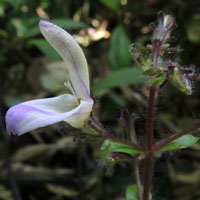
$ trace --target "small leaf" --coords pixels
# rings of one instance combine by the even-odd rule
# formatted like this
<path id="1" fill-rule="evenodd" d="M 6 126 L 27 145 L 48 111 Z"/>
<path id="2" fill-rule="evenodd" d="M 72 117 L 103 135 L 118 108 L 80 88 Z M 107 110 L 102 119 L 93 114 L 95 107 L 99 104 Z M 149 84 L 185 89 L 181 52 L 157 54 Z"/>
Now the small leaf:
<path id="1" fill-rule="evenodd" d="M 179 149 L 186 148 L 196 143 L 197 141 L 198 143 L 199 138 L 195 137 L 194 136 L 190 134 L 191 135 L 185 135 L 171 142 L 165 146 L 158 150 L 158 152 L 163 152 L 173 150 Z"/>
<path id="2" fill-rule="evenodd" d="M 108 75 L 97 82 L 92 89 L 95 93 L 101 92 L 108 89 L 115 87 L 118 87 L 133 84 L 141 84 L 146 82 L 146 78 L 145 77 L 140 70 L 136 69 L 122 69 L 124 70 L 119 70 L 112 72 L 111 71 Z"/>
<path id="3" fill-rule="evenodd" d="M 105 163 L 108 159 L 111 153 L 117 152 L 122 153 L 124 153 L 132 155 L 144 153 L 145 152 L 136 149 L 131 146 L 127 145 L 128 144 L 123 144 L 118 142 L 114 142 L 110 140 L 105 140 L 101 147 L 101 151 L 103 152 L 103 159 Z"/>
<path id="4" fill-rule="evenodd" d="M 156 69 L 150 68 L 152 69 L 149 69 L 145 71 L 144 72 L 145 75 L 152 76 L 157 75 L 163 72 L 163 69 L 162 68 Z"/>
<path id="5" fill-rule="evenodd" d="M 107 7 L 113 10 L 117 10 L 119 8 L 120 4 L 121 1 L 119 0 L 98 0 L 105 5 Z"/>
<path id="6" fill-rule="evenodd" d="M 158 86 L 162 84 L 165 80 L 165 77 L 158 77 L 154 78 L 150 81 L 152 86 Z"/>
<path id="7" fill-rule="evenodd" d="M 128 37 L 125 32 L 124 28 L 121 26 L 117 26 L 112 33 L 110 40 L 110 45 L 109 54 L 108 56 L 110 64 L 113 69 L 126 68 L 130 66 L 131 58 L 131 56 L 128 50 L 130 46 L 130 41 Z"/>
<path id="8" fill-rule="evenodd" d="M 136 185 L 131 185 L 127 187 L 126 192 L 126 200 L 140 200 L 138 199 L 138 195 L 137 186 Z"/>
<path id="9" fill-rule="evenodd" d="M 110 145 L 110 152 L 118 152 L 130 154 L 130 155 L 143 153 L 142 151 L 135 149 L 132 147 L 128 145 L 117 142 L 115 142 L 109 141 L 111 142 Z"/>

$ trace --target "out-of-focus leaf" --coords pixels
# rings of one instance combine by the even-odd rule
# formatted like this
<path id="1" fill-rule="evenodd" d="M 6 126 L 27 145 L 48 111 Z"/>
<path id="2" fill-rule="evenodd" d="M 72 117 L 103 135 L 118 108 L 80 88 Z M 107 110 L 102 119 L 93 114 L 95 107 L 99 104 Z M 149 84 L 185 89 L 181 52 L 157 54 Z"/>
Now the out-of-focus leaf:
<path id="1" fill-rule="evenodd" d="M 107 7 L 113 10 L 117 10 L 119 8 L 120 4 L 121 1 L 119 0 L 98 0 L 105 5 Z"/>
<path id="2" fill-rule="evenodd" d="M 110 140 L 105 140 L 101 147 L 101 150 L 103 154 L 103 159 L 105 163 L 108 159 L 111 153 L 117 152 L 124 153 L 132 155 L 137 154 L 143 153 L 145 152 L 136 149 L 131 146 L 117 142 L 114 142 Z"/>
<path id="3" fill-rule="evenodd" d="M 55 92 L 65 90 L 65 92 L 68 88 L 64 86 L 64 83 L 70 80 L 70 79 L 66 64 L 65 65 L 64 61 L 54 61 L 56 62 L 45 63 L 45 69 L 48 71 L 39 75 L 41 76 L 39 77 L 42 87 L 49 92 Z"/>
<path id="4" fill-rule="evenodd" d="M 113 31 L 111 35 L 110 42 L 109 57 L 109 61 L 112 68 L 113 69 L 115 69 L 126 68 L 130 66 L 131 59 L 131 55 L 129 52 L 129 48 L 131 43 L 128 37 L 125 32 L 124 28 L 121 26 L 117 26 Z"/>
<path id="5" fill-rule="evenodd" d="M 15 28 L 16 29 L 17 37 L 22 38 L 24 34 L 28 31 L 28 25 L 26 20 L 19 18 L 12 18 L 10 22 Z"/>
<path id="6" fill-rule="evenodd" d="M 4 185 L 0 185 L 0 199 L 3 200 L 14 200 L 14 198 L 12 196 L 12 192 L 5 187 Z"/>
<path id="7" fill-rule="evenodd" d="M 6 99 L 4 99 L 7 106 L 10 107 L 12 106 L 20 103 L 23 102 L 24 99 L 18 97 L 8 96 L 6 97 L 4 98 Z"/>
<path id="8" fill-rule="evenodd" d="M 5 15 L 5 10 L 4 12 L 5 5 L 4 7 L 4 2 L 0 2 L 0 15 L 1 17 Z"/>
<path id="9" fill-rule="evenodd" d="M 193 16 L 188 24 L 187 29 L 186 27 L 187 35 L 188 37 L 191 42 L 198 43 L 200 42 L 200 14 L 197 14 Z"/>
<path id="10" fill-rule="evenodd" d="M 15 8 L 16 11 L 23 2 L 23 0 L 13 0 L 15 1 L 11 0 L 7 0 L 8 3 Z"/>
<path id="11" fill-rule="evenodd" d="M 127 187 L 126 192 L 126 200 L 140 200 L 138 199 L 138 195 L 137 186 L 136 185 L 131 185 Z"/>
<path id="12" fill-rule="evenodd" d="M 114 87 L 118 87 L 133 84 L 141 84 L 146 82 L 146 78 L 145 77 L 140 70 L 136 69 L 122 69 L 124 70 L 119 70 L 111 72 L 108 75 L 97 82 L 92 89 L 95 93 L 101 93 L 101 92 L 109 89 Z"/>
<path id="13" fill-rule="evenodd" d="M 75 170 L 64 167 L 66 168 L 58 168 L 39 166 L 33 166 L 25 164 L 19 163 L 14 163 L 12 164 L 13 176 L 15 176 L 15 179 L 22 182 L 41 182 L 52 181 L 61 180 L 65 181 L 66 179 L 66 177 L 71 176 L 74 174 L 74 171 Z M 1 180 L 4 180 L 8 178 L 8 174 L 7 170 L 5 170 L 0 172 L 1 178 Z"/>
<path id="14" fill-rule="evenodd" d="M 37 26 L 29 27 L 28 31 L 25 32 L 23 36 L 23 38 L 30 38 L 36 36 L 40 34 L 40 30 L 38 24 Z"/>
<path id="15" fill-rule="evenodd" d="M 158 152 L 163 152 L 167 151 L 180 149 L 189 147 L 190 146 L 196 143 L 197 141 L 198 143 L 199 138 L 192 136 L 194 135 L 188 134 L 190 135 L 185 135 L 173 141 L 165 146 L 158 150 Z"/>
<path id="16" fill-rule="evenodd" d="M 71 19 L 59 18 L 54 19 L 50 20 L 51 22 L 58 25 L 59 26 L 63 27 L 65 29 L 77 29 L 86 28 L 87 26 L 85 23 L 81 22 L 77 22 Z"/>
<path id="17" fill-rule="evenodd" d="M 53 144 L 39 144 L 26 146 L 22 148 L 21 148 L 14 154 L 13 159 L 15 161 L 21 162 L 32 158 L 36 156 L 41 155 L 48 152 L 53 153 L 54 153 L 57 151 L 67 147 L 68 148 L 74 148 L 75 146 L 74 142 L 72 137 L 66 137 L 62 138 Z"/>
<path id="18" fill-rule="evenodd" d="M 47 184 L 47 189 L 51 192 L 55 194 L 60 196 L 71 197 L 76 197 L 78 194 L 78 192 L 72 189 L 70 189 L 65 186 L 66 187 L 59 185 L 51 184 Z"/>
<path id="19" fill-rule="evenodd" d="M 33 45 L 37 47 L 46 57 L 49 61 L 53 61 L 61 59 L 57 52 L 43 39 L 33 39 L 35 40 L 30 40 L 28 44 L 31 45 Z"/>
<path id="20" fill-rule="evenodd" d="M 54 19 L 50 20 L 51 22 L 60 26 L 64 28 L 65 29 L 79 29 L 87 27 L 87 25 L 82 22 L 76 22 L 71 19 L 67 19 L 61 18 L 63 19 Z M 25 32 L 23 36 L 24 38 L 28 38 L 33 37 L 40 34 L 40 31 L 39 26 L 37 23 L 35 26 L 31 27 L 28 28 L 28 31 Z M 38 21 L 39 23 L 39 20 Z"/>
<path id="21" fill-rule="evenodd" d="M 40 77 L 40 81 L 41 83 L 43 88 L 49 92 L 54 92 L 64 89 L 64 85 L 61 85 L 59 81 L 57 81 L 57 80 L 53 75 L 49 73 L 44 73 L 46 74 L 42 74 Z"/>

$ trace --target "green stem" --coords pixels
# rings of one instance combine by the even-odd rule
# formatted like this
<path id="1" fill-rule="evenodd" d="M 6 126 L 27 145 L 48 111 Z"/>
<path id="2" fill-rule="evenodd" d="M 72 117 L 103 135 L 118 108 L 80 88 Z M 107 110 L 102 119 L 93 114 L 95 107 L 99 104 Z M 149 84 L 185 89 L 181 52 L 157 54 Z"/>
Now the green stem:
<path id="1" fill-rule="evenodd" d="M 139 200 L 142 200 L 142 195 L 143 189 L 142 188 L 140 176 L 139 165 L 141 155 L 137 157 L 135 161 L 134 166 L 135 168 L 134 169 L 136 178 L 136 182 L 137 186 L 138 196 Z"/>
<path id="2" fill-rule="evenodd" d="M 155 144 L 153 150 L 156 151 L 157 151 L 166 145 L 173 141 L 182 136 L 190 133 L 194 131 L 199 128 L 200 128 L 200 121 L 198 121 L 196 122 L 189 127 L 178 132 L 172 135 L 168 138 L 161 141 Z"/>

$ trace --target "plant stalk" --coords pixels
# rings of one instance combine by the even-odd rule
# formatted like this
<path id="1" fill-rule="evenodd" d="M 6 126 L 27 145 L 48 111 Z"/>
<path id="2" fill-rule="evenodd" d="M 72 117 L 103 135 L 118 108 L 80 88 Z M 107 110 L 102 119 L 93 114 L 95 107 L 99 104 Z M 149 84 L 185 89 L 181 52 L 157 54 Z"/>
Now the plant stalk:
<path id="1" fill-rule="evenodd" d="M 200 121 L 198 121 L 196 122 L 189 127 L 178 132 L 170 136 L 170 137 L 163 140 L 154 145 L 154 151 L 157 151 L 166 145 L 178 138 L 182 136 L 190 133 L 194 131 L 199 128 L 200 128 Z"/>
<path id="2" fill-rule="evenodd" d="M 135 149 L 140 150 L 146 152 L 146 148 L 143 146 L 139 144 L 138 144 L 128 141 L 118 138 L 117 138 L 106 132 L 103 128 L 104 127 L 102 127 L 94 121 L 92 119 L 89 124 L 90 126 L 91 127 L 98 132 L 101 133 L 100 137 L 102 137 L 104 139 L 109 139 L 113 141 L 128 145 L 129 146 L 133 147 Z"/>
<path id="3" fill-rule="evenodd" d="M 158 90 L 157 87 L 153 86 L 151 86 L 150 89 L 148 103 L 146 119 L 146 143 L 147 153 L 144 164 L 144 178 L 143 189 L 144 187 L 143 196 L 143 200 L 149 200 L 151 189 L 152 184 L 153 168 L 154 151 L 153 144 L 153 136 L 154 122 L 153 120 L 157 94 Z M 152 68 L 157 68 L 157 64 L 158 56 L 160 49 L 160 44 L 156 41 L 157 42 L 153 42 L 152 55 L 153 55 Z"/>
<path id="4" fill-rule="evenodd" d="M 157 92 L 157 88 L 155 87 L 151 87 L 150 89 L 150 93 L 148 103 L 148 107 L 146 121 L 146 144 L 148 153 L 147 153 L 145 161 L 144 174 L 144 184 L 143 200 L 149 200 L 149 196 L 151 189 L 152 182 L 153 166 L 153 158 L 154 154 L 153 147 L 153 121 L 155 104 Z"/>

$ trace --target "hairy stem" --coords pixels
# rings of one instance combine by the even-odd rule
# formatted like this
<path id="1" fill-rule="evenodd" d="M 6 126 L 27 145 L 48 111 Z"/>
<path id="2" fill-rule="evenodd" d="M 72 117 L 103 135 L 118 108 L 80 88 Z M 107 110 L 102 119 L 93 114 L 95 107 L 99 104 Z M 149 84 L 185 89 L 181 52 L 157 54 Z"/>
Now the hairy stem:
<path id="1" fill-rule="evenodd" d="M 148 155 L 146 157 L 145 162 L 145 166 L 144 181 L 144 187 L 143 200 L 149 200 L 150 193 L 151 189 L 152 182 L 153 168 L 153 154 L 148 153 Z"/>
<path id="2" fill-rule="evenodd" d="M 154 151 L 156 151 L 160 149 L 171 142 L 178 138 L 182 136 L 190 133 L 194 131 L 199 128 L 200 128 L 200 121 L 198 121 L 196 122 L 189 127 L 178 132 L 172 135 L 168 138 L 161 141 L 154 145 Z"/>
<path id="3" fill-rule="evenodd" d="M 156 91 L 157 89 L 155 87 L 151 87 L 150 90 L 150 94 L 149 96 L 148 107 L 146 121 L 146 137 L 147 135 L 146 142 L 147 148 L 149 152 L 152 152 L 153 148 L 153 124 L 154 112 Z"/>
<path id="4" fill-rule="evenodd" d="M 157 94 L 157 87 L 151 86 L 150 89 L 148 103 L 146 119 L 146 144 L 147 152 L 148 152 L 145 159 L 144 168 L 144 181 L 143 185 L 144 189 L 143 196 L 143 200 L 149 200 L 150 193 L 151 189 L 153 172 L 153 160 L 154 156 L 153 139 L 153 128 L 154 122 L 153 120 Z M 152 68 L 157 68 L 158 52 L 159 54 L 160 49 L 160 45 L 158 42 L 154 42 L 153 45 L 152 53 L 153 55 Z"/>
<path id="5" fill-rule="evenodd" d="M 117 138 L 106 132 L 106 130 L 94 121 L 92 119 L 89 124 L 90 126 L 91 127 L 98 132 L 101 133 L 101 137 L 104 139 L 109 139 L 113 141 L 128 145 L 134 148 L 135 149 L 139 150 L 144 151 L 146 152 L 146 148 L 141 145 L 128 141 L 122 140 L 124 139 Z"/>
<path id="6" fill-rule="evenodd" d="M 150 89 L 150 93 L 148 103 L 148 107 L 146 121 L 146 144 L 148 152 L 145 160 L 144 175 L 144 187 L 143 200 L 149 200 L 149 196 L 151 188 L 152 181 L 153 165 L 153 124 L 154 110 L 156 98 L 157 89 L 155 87 L 151 87 Z"/>

